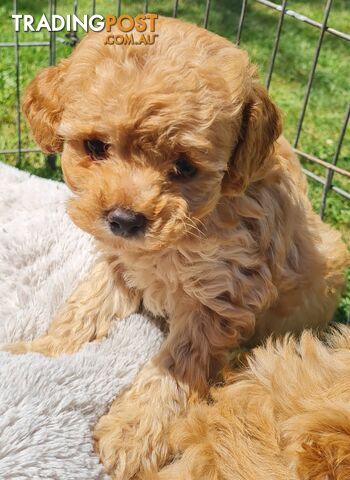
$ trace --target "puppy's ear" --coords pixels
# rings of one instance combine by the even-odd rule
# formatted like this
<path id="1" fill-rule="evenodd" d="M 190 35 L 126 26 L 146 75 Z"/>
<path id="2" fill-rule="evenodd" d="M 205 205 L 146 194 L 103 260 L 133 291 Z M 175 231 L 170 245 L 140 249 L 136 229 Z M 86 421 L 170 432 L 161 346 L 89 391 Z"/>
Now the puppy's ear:
<path id="1" fill-rule="evenodd" d="M 29 85 L 25 92 L 22 107 L 24 113 L 31 127 L 32 134 L 40 147 L 45 153 L 53 153 L 62 151 L 63 142 L 57 133 L 63 110 L 63 104 L 62 85 L 68 64 L 68 60 L 63 60 L 56 66 L 46 68 L 39 73 Z"/>
<path id="2" fill-rule="evenodd" d="M 253 80 L 252 87 L 249 98 L 243 103 L 241 125 L 238 140 L 234 148 L 228 165 L 228 169 L 223 180 L 223 194 L 232 195 L 238 194 L 245 190 L 251 181 L 258 179 L 266 166 L 275 141 L 280 135 L 282 131 L 282 123 L 280 114 L 277 108 L 269 97 L 265 88 Z"/>

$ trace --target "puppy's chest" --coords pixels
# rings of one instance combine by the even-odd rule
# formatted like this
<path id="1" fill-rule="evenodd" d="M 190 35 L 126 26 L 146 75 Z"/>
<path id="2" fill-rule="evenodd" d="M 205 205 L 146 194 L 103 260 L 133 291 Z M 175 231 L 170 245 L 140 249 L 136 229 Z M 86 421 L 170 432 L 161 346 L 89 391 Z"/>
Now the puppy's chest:
<path id="1" fill-rule="evenodd" d="M 143 304 L 145 308 L 155 315 L 165 316 L 174 309 L 174 304 L 177 292 L 182 291 L 181 272 L 178 260 L 174 254 L 145 259 L 139 259 L 132 265 L 128 264 L 125 274 L 128 285 L 137 289 L 143 292 Z"/>

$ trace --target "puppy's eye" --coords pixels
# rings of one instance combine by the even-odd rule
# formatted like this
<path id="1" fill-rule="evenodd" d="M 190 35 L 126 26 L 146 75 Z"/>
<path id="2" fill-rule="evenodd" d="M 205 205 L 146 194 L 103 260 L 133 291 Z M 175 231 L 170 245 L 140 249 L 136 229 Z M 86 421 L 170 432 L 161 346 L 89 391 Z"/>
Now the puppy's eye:
<path id="1" fill-rule="evenodd" d="M 177 158 L 174 166 L 174 170 L 169 173 L 170 179 L 175 180 L 186 180 L 194 177 L 197 173 L 197 169 L 189 160 L 186 155 L 182 154 Z"/>
<path id="2" fill-rule="evenodd" d="M 84 145 L 86 150 L 93 158 L 100 159 L 105 157 L 107 153 L 108 147 L 109 149 L 109 144 L 103 142 L 97 139 L 89 139 L 84 141 Z"/>

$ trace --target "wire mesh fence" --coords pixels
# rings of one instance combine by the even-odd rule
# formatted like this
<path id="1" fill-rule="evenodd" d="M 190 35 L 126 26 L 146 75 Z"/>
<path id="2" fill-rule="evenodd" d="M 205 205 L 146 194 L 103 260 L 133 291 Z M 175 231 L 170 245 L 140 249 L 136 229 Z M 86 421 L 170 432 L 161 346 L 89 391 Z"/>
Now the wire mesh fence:
<path id="1" fill-rule="evenodd" d="M 291 18 L 296 22 L 301 22 L 318 31 L 318 37 L 314 47 L 313 57 L 307 81 L 304 87 L 303 99 L 295 127 L 294 137 L 292 141 L 293 148 L 299 157 L 304 160 L 304 173 L 314 181 L 321 185 L 322 189 L 320 205 L 320 215 L 324 216 L 328 196 L 331 191 L 349 201 L 350 197 L 350 189 L 334 184 L 334 175 L 337 174 L 350 181 L 350 165 L 345 165 L 345 168 L 338 166 L 338 160 L 340 156 L 349 121 L 350 111 L 350 103 L 343 115 L 343 122 L 339 126 L 339 132 L 333 155 L 321 158 L 299 148 L 300 136 L 303 128 L 311 94 L 314 85 L 315 75 L 324 41 L 326 36 L 336 37 L 338 42 L 350 42 L 350 34 L 334 28 L 328 23 L 333 5 L 333 0 L 327 0 L 324 8 L 322 22 L 317 21 L 288 7 L 288 0 L 283 0 L 280 4 L 267 0 L 250 0 L 268 9 L 278 12 L 273 45 L 266 74 L 265 82 L 266 88 L 270 88 L 285 26 L 285 18 Z M 26 141 L 22 137 L 22 120 L 20 106 L 21 91 L 20 72 L 27 67 L 20 60 L 20 50 L 29 48 L 46 47 L 48 52 L 48 65 L 56 64 L 56 51 L 58 45 L 65 45 L 73 49 L 79 39 L 77 32 L 49 32 L 49 40 L 35 41 L 21 41 L 18 32 L 14 31 L 13 36 L 13 41 L 0 42 L 0 55 L 2 49 L 13 49 L 13 61 L 15 65 L 15 80 L 14 84 L 16 109 L 16 148 L 0 148 L 0 155 L 16 155 L 16 166 L 21 166 L 23 154 L 40 152 L 38 148 L 28 146 Z M 241 0 L 239 8 L 239 12 L 237 25 L 232 25 L 232 30 L 236 30 L 235 39 L 236 44 L 240 45 L 248 13 L 248 0 Z M 214 8 L 212 0 L 203 0 L 203 12 L 201 22 L 205 28 L 210 28 L 210 17 Z M 48 0 L 47 11 L 50 17 L 56 14 L 58 0 Z M 103 0 L 90 0 L 89 11 L 83 13 L 95 14 Z M 173 0 L 170 13 L 174 17 L 178 16 L 181 0 Z M 123 0 L 116 0 L 114 5 L 115 13 L 119 16 L 123 11 Z M 306 166 L 315 163 L 323 168 L 324 174 L 319 174 Z M 45 159 L 52 169 L 56 169 L 56 158 L 53 154 Z M 152 0 L 144 0 L 142 7 L 146 14 L 152 7 Z M 77 15 L 79 6 L 78 0 L 73 0 L 71 6 L 71 13 Z M 19 14 L 18 0 L 13 0 L 13 14 Z"/>

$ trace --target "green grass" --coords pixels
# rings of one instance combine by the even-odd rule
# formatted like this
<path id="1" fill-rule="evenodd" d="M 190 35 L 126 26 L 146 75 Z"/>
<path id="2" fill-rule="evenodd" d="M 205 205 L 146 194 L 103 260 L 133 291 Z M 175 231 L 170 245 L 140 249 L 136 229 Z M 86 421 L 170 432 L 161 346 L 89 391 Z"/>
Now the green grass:
<path id="1" fill-rule="evenodd" d="M 326 34 L 319 59 L 312 91 L 299 142 L 299 149 L 328 161 L 332 160 L 349 99 L 350 79 L 348 68 L 350 59 L 349 46 L 345 41 Z M 270 89 L 270 93 L 284 113 L 285 133 L 288 139 L 293 140 L 310 68 L 320 30 L 286 16 Z M 279 13 L 250 0 L 248 7 L 240 46 L 248 50 L 252 60 L 259 66 L 261 79 L 265 78 L 270 59 Z M 17 147 L 14 49 L 4 48 L 0 51 L 0 149 L 13 149 Z M 240 12 L 240 2 L 231 0 L 212 0 L 209 29 L 234 41 Z M 40 68 L 47 65 L 49 57 L 48 47 L 22 47 L 20 51 L 20 92 Z M 327 201 L 325 220 L 340 230 L 345 241 L 350 245 L 350 206 L 348 201 L 331 192 Z M 22 154 L 20 167 L 42 177 L 61 179 L 60 169 L 52 170 L 41 153 Z M 334 28 L 348 33 L 350 22 L 350 11 L 347 0 L 337 0 L 333 5 L 328 24 Z M 202 23 L 205 7 L 205 0 L 179 0 L 179 17 L 198 24 Z M 325 0 L 289 0 L 288 7 L 321 22 Z M 2 22 L 0 28 L 0 42 L 13 41 L 12 21 L 10 17 L 12 10 L 12 0 L 2 0 L 0 11 Z M 39 16 L 47 12 L 47 0 L 19 0 L 19 12 Z M 350 170 L 350 133 L 348 128 L 338 162 L 339 167 Z M 173 1 L 167 0 L 149 0 L 150 11 L 166 15 L 171 15 Z M 341 301 L 337 317 L 340 321 L 350 321 L 350 287 Z M 323 187 L 310 179 L 310 197 L 315 209 L 319 210 Z M 144 1 L 122 0 L 122 12 L 133 14 L 142 11 Z M 116 0 L 97 0 L 97 14 L 115 13 Z M 36 33 L 19 33 L 19 41 L 33 41 L 48 40 L 48 33 L 44 31 Z M 64 15 L 73 12 L 72 0 L 57 0 L 57 13 Z M 35 147 L 26 125 L 22 120 L 21 125 L 22 146 Z M 334 184 L 350 192 L 350 179 L 335 173 Z M 78 14 L 91 13 L 92 0 L 79 0 Z M 305 167 L 322 177 L 326 174 L 324 167 L 302 161 Z M 71 48 L 58 43 L 57 50 L 57 59 L 67 56 Z M 13 165 L 19 164 L 17 155 L 9 155 L 1 159 Z"/>

